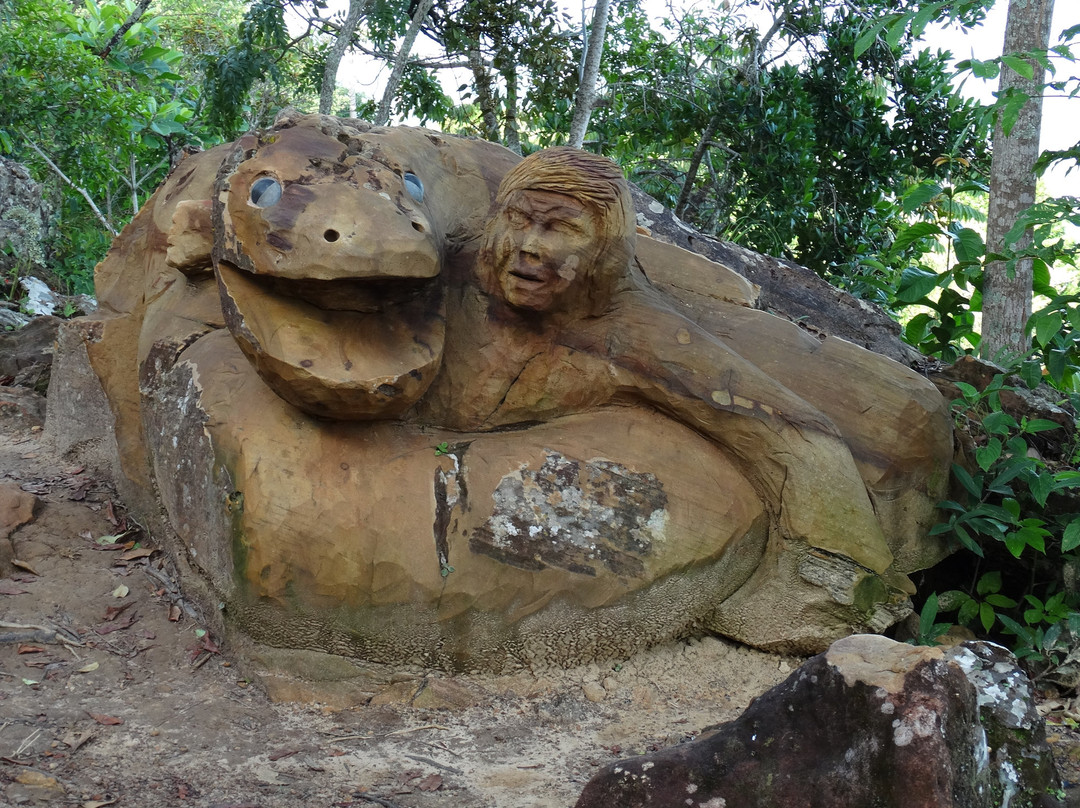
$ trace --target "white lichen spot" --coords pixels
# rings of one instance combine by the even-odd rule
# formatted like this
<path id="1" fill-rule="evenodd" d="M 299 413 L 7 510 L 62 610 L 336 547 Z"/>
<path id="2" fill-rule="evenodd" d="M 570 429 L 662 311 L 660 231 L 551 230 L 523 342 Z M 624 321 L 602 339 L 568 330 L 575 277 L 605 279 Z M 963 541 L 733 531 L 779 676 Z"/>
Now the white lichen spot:
<path id="1" fill-rule="evenodd" d="M 1004 761 L 1001 765 L 999 772 L 999 779 L 1003 787 L 1002 800 L 1000 808 L 1008 808 L 1012 798 L 1018 793 L 1019 787 L 1019 779 L 1017 771 L 1010 761 Z"/>
<path id="2" fill-rule="evenodd" d="M 648 771 L 649 769 L 653 768 L 655 764 L 650 761 L 642 764 L 642 772 Z"/>
<path id="3" fill-rule="evenodd" d="M 688 783 L 686 787 L 687 794 L 694 794 L 698 789 L 697 784 L 692 783 Z"/>
<path id="4" fill-rule="evenodd" d="M 685 328 L 679 328 L 676 333 L 676 341 L 682 345 L 688 345 L 691 341 L 691 333 Z"/>
<path id="5" fill-rule="evenodd" d="M 703 803 L 699 803 L 699 808 L 726 808 L 726 800 L 721 797 L 715 797 Z"/>
<path id="6" fill-rule="evenodd" d="M 898 746 L 906 746 L 917 738 L 929 737 L 938 730 L 938 718 L 936 714 L 925 706 L 917 705 L 906 715 L 891 722 L 894 729 L 893 741 Z"/>
<path id="7" fill-rule="evenodd" d="M 529 536 L 535 536 L 541 532 L 542 532 L 543 528 L 538 525 L 530 525 L 529 528 Z"/>
<path id="8" fill-rule="evenodd" d="M 654 200 L 649 203 L 649 211 L 653 213 L 660 214 L 664 212 L 664 206 L 659 202 Z"/>
<path id="9" fill-rule="evenodd" d="M 886 701 L 882 703 L 880 708 L 881 712 L 886 715 L 890 715 L 894 714 L 895 710 L 895 705 L 890 701 Z"/>

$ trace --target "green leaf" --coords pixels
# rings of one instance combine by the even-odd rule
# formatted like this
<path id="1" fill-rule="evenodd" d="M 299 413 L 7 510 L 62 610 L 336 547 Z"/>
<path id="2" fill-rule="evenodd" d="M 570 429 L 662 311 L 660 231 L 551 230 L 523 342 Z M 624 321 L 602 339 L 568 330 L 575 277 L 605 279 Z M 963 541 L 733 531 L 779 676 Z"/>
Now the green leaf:
<path id="1" fill-rule="evenodd" d="M 1034 68 L 1032 64 L 1024 59 L 1014 54 L 1008 54 L 1001 57 L 1002 62 L 1021 76 L 1026 79 L 1032 79 L 1034 76 Z"/>
<path id="2" fill-rule="evenodd" d="M 1046 419 L 1033 419 L 1024 423 L 1023 431 L 1030 434 L 1062 428 L 1060 424 Z"/>
<path id="3" fill-rule="evenodd" d="M 1007 413 L 999 411 L 988 414 L 983 420 L 983 427 L 989 434 L 1008 435 L 1012 429 L 1018 429 L 1018 424 L 1012 416 Z"/>
<path id="4" fill-rule="evenodd" d="M 1060 385 L 1063 381 L 1067 363 L 1066 352 L 1060 349 L 1051 349 L 1048 353 L 1046 359 L 1046 366 L 1050 376 L 1053 381 Z"/>
<path id="5" fill-rule="evenodd" d="M 976 460 L 979 466 L 985 471 L 989 471 L 990 467 L 996 462 L 1001 455 L 1002 451 L 1002 445 L 1000 440 L 996 438 L 992 438 L 987 445 L 976 449 Z"/>
<path id="6" fill-rule="evenodd" d="M 1026 361 L 1021 364 L 1019 375 L 1029 389 L 1034 389 L 1042 380 L 1042 363 L 1038 361 Z"/>
<path id="7" fill-rule="evenodd" d="M 1001 118 L 1003 131 L 1008 136 L 1014 127 L 1019 115 L 1026 103 L 1030 100 L 1028 95 L 1014 89 L 1003 99 L 999 101 L 1001 112 Z"/>
<path id="8" fill-rule="evenodd" d="M 1019 558 L 1024 550 L 1028 545 L 1025 537 L 1021 535 L 1020 531 L 1016 531 L 1005 536 L 1004 542 L 1008 550 L 1015 558 Z"/>
<path id="9" fill-rule="evenodd" d="M 968 624 L 978 615 L 980 606 L 979 602 L 974 599 L 970 599 L 961 606 L 957 616 L 959 621 L 964 624 Z"/>
<path id="10" fill-rule="evenodd" d="M 1043 347 L 1048 347 L 1052 340 L 1061 330 L 1063 323 L 1063 318 L 1060 312 L 1039 313 L 1034 317 L 1035 335 L 1038 344 Z"/>
<path id="11" fill-rule="evenodd" d="M 924 180 L 906 192 L 903 197 L 902 202 L 902 208 L 905 213 L 911 213 L 919 207 L 942 193 L 942 186 L 939 184 L 930 180 Z"/>
<path id="12" fill-rule="evenodd" d="M 869 29 L 859 36 L 854 45 L 854 57 L 858 58 L 870 48 L 876 40 L 879 33 L 889 20 L 889 16 L 874 22 Z"/>
<path id="13" fill-rule="evenodd" d="M 938 274 L 915 267 L 908 267 L 903 270 L 899 287 L 895 296 L 897 301 L 903 303 L 913 303 L 921 300 L 938 285 L 942 278 Z"/>
<path id="14" fill-rule="evenodd" d="M 1080 519 L 1074 519 L 1064 530 L 1062 538 L 1062 552 L 1069 552 L 1080 546 Z"/>
<path id="15" fill-rule="evenodd" d="M 964 468 L 954 463 L 952 469 L 953 473 L 956 478 L 969 494 L 977 499 L 981 499 L 982 493 L 981 481 L 977 482 Z"/>
<path id="16" fill-rule="evenodd" d="M 983 602 L 979 608 L 979 617 L 984 630 L 988 632 L 995 622 L 996 615 L 994 609 L 989 603 Z"/>
<path id="17" fill-rule="evenodd" d="M 989 593 L 992 594 L 1000 591 L 1002 584 L 1002 576 L 1000 571 L 995 570 L 982 575 L 976 585 L 976 591 L 980 596 L 984 596 Z"/>
<path id="18" fill-rule="evenodd" d="M 1003 595 L 997 594 L 992 594 L 986 597 L 986 602 L 995 607 L 1002 608 L 1013 608 L 1017 606 L 1016 601 Z"/>
<path id="19" fill-rule="evenodd" d="M 1048 496 L 1053 489 L 1054 480 L 1052 475 L 1044 472 L 1038 475 L 1029 482 L 1029 489 L 1033 497 L 1040 507 L 1045 507 Z"/>
<path id="20" fill-rule="evenodd" d="M 943 234 L 942 228 L 936 224 L 929 222 L 917 222 L 898 232 L 891 249 L 894 254 L 898 253 L 916 241 L 924 238 L 939 236 Z"/>
<path id="21" fill-rule="evenodd" d="M 982 237 L 978 232 L 970 228 L 964 227 L 957 232 L 952 240 L 958 261 L 965 262 L 977 261 L 985 254 L 986 250 Z"/>

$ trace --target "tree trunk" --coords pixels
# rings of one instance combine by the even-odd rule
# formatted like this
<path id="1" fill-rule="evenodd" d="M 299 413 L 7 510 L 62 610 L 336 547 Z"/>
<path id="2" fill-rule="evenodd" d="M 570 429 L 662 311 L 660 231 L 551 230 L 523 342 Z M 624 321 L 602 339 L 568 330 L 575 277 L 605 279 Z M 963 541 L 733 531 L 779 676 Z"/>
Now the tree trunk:
<path id="1" fill-rule="evenodd" d="M 393 68 L 382 97 L 374 122 L 377 126 L 385 126 L 389 121 L 391 103 L 401 81 L 410 53 L 424 21 L 434 5 L 434 0 L 419 0 L 409 26 L 396 56 Z"/>
<path id="2" fill-rule="evenodd" d="M 1022 93 L 1029 96 L 1012 129 L 1006 134 L 1000 113 L 994 130 L 986 245 L 988 253 L 1002 253 L 1005 247 L 1004 237 L 1024 211 L 1034 203 L 1036 188 L 1034 165 L 1039 154 L 1044 70 L 1038 63 L 1028 60 L 1033 70 L 1032 79 L 1025 78 L 1008 66 L 1003 65 L 999 85 L 999 97 L 1004 98 L 1009 91 Z M 994 359 L 1003 354 L 1025 354 L 1029 346 L 1025 327 L 1032 311 L 1032 263 L 1030 259 L 1017 260 L 1011 277 L 1005 261 L 995 261 L 986 266 L 983 283 L 982 338 L 980 353 L 985 359 Z M 1006 55 L 1048 48 L 1054 0 L 1010 0 L 1003 51 Z M 1018 250 L 1030 245 L 1031 235 L 1029 231 L 1013 247 Z"/>
<path id="3" fill-rule="evenodd" d="M 597 0 L 591 27 L 584 65 L 579 86 L 575 95 L 574 109 L 569 136 L 569 145 L 578 148 L 582 148 L 596 96 L 596 90 L 611 0 Z"/>
<path id="4" fill-rule="evenodd" d="M 370 0 L 349 0 L 349 9 L 346 17 L 328 53 L 324 70 L 320 94 L 319 110 L 321 114 L 328 115 L 332 113 L 333 95 L 336 85 L 337 72 L 342 58 L 349 46 L 353 35 L 361 18 L 367 10 Z"/>
<path id="5" fill-rule="evenodd" d="M 521 133 L 518 128 L 518 116 L 517 112 L 518 100 L 518 83 L 517 72 L 512 67 L 503 71 L 502 77 L 506 84 L 506 113 L 503 117 L 503 145 L 515 154 L 521 154 Z"/>
<path id="6" fill-rule="evenodd" d="M 477 102 L 480 108 L 482 117 L 482 132 L 484 139 L 494 142 L 500 142 L 498 119 L 496 112 L 496 103 L 490 75 L 484 62 L 477 43 L 467 52 L 467 60 L 474 77 L 474 85 L 477 95 Z"/>

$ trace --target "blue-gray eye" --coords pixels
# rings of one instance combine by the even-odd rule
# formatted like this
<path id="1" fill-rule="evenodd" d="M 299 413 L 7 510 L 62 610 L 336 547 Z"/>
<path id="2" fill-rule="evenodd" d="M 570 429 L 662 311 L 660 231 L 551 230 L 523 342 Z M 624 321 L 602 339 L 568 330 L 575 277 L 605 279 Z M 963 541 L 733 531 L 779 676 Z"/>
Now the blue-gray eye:
<path id="1" fill-rule="evenodd" d="M 250 200 L 255 205 L 262 208 L 269 207 L 277 203 L 280 199 L 282 195 L 282 185 L 276 180 L 269 177 L 262 177 L 253 183 L 250 190 Z"/>
<path id="2" fill-rule="evenodd" d="M 424 187 L 422 181 L 414 174 L 410 172 L 406 172 L 403 176 L 404 185 L 410 196 L 417 202 L 422 202 L 424 197 Z"/>

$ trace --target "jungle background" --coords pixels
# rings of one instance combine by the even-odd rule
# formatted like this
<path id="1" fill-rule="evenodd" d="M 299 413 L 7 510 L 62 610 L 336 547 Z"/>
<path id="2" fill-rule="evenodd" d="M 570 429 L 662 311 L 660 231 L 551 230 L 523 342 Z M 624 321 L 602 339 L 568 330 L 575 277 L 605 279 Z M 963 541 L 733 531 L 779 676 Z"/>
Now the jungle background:
<path id="1" fill-rule="evenodd" d="M 920 582 L 918 640 L 931 643 L 955 626 L 1005 643 L 1024 659 L 1037 680 L 1071 694 L 1080 682 L 1080 454 L 1075 421 L 1080 398 L 1080 287 L 1076 270 L 1080 202 L 1075 195 L 1039 191 L 1042 172 L 1076 168 L 1080 144 L 1039 152 L 1042 97 L 1071 98 L 1068 114 L 1080 121 L 1076 18 L 1051 39 L 1054 0 L 1012 1 L 999 57 L 963 59 L 964 35 L 982 25 L 994 0 L 736 0 L 664 6 L 639 0 L 601 0 L 578 7 L 550 0 L 355 0 L 333 6 L 322 0 L 123 0 L 5 0 L 0 3 L 0 155 L 23 165 L 44 190 L 44 214 L 11 204 L 0 209 L 0 295 L 9 309 L 26 305 L 26 279 L 37 276 L 62 294 L 93 294 L 93 269 L 119 231 L 184 155 L 269 124 L 283 106 L 390 123 L 405 122 L 497 141 L 520 153 L 566 142 L 610 156 L 638 185 L 703 233 L 802 264 L 849 293 L 882 307 L 901 324 L 904 340 L 942 364 L 970 355 L 995 363 L 979 382 L 959 382 L 954 407 L 964 449 L 938 527 L 960 552 Z M 1009 402 L 1035 392 L 1066 415 L 1055 420 L 1021 414 Z M 987 103 L 971 98 L 962 85 L 977 79 L 995 82 L 997 91 Z M 927 45 L 929 30 L 949 32 L 959 46 L 955 55 Z M 348 71 L 362 73 L 371 95 L 345 88 Z M 58 314 L 79 314 L 79 304 L 70 301 Z"/>

